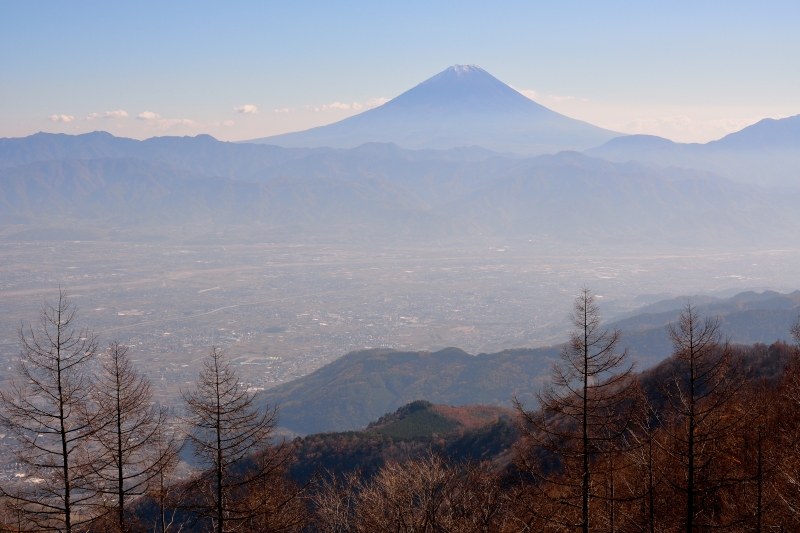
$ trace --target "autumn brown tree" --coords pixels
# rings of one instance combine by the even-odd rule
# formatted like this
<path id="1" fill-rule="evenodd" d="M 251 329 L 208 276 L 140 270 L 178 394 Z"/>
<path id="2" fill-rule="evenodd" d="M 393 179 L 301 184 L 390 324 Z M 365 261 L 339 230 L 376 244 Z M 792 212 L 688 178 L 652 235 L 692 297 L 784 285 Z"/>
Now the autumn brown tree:
<path id="1" fill-rule="evenodd" d="M 574 328 L 570 335 L 570 340 L 561 352 L 561 361 L 554 365 L 551 381 L 537 396 L 539 410 L 526 411 L 522 404 L 515 400 L 524 441 L 520 449 L 520 465 L 534 480 L 530 487 L 533 497 L 530 509 L 542 522 L 541 528 L 576 529 L 587 533 L 593 529 L 591 508 L 593 500 L 608 497 L 598 491 L 599 485 L 593 477 L 600 466 L 599 460 L 605 453 L 613 453 L 615 446 L 630 427 L 631 413 L 635 403 L 631 386 L 633 366 L 627 362 L 627 351 L 618 351 L 621 332 L 602 328 L 600 311 L 595 297 L 587 287 L 576 298 L 570 318 Z"/>
<path id="2" fill-rule="evenodd" d="M 738 468 L 735 477 L 737 483 L 732 485 L 725 504 L 730 507 L 732 520 L 741 524 L 750 531 L 758 533 L 775 530 L 787 525 L 781 517 L 780 468 L 785 449 L 782 445 L 779 416 L 787 412 L 777 387 L 763 378 L 748 383 L 740 393 L 740 399 L 733 406 L 734 411 L 726 416 L 744 417 L 745 422 L 735 435 L 738 457 L 732 457 Z"/>
<path id="3" fill-rule="evenodd" d="M 26 482 L 14 486 L 4 485 L 2 490 L 14 512 L 18 514 L 23 527 L 33 530 L 71 533 L 85 530 L 86 525 L 95 517 L 95 507 L 98 502 L 95 480 L 89 467 L 91 460 L 91 440 L 96 432 L 99 416 L 91 397 L 92 388 L 87 366 L 95 357 L 97 346 L 95 337 L 87 328 L 78 328 L 76 310 L 64 290 L 59 290 L 57 302 L 42 304 L 37 325 L 20 328 L 19 335 L 22 348 L 17 364 L 17 376 L 12 379 L 8 389 L 0 393 L 0 422 L 17 440 L 16 458 L 26 469 Z"/>
<path id="4" fill-rule="evenodd" d="M 112 522 L 119 531 L 125 532 L 129 530 L 127 510 L 131 502 L 154 488 L 161 470 L 167 467 L 174 452 L 174 443 L 163 441 L 168 419 L 167 409 L 153 404 L 150 381 L 135 369 L 128 355 L 128 348 L 115 340 L 101 357 L 101 372 L 93 387 L 95 399 L 99 404 L 99 426 L 94 435 L 97 450 L 91 465 L 97 479 L 99 492 L 112 503 L 111 508 L 115 516 Z"/>
<path id="5" fill-rule="evenodd" d="M 624 505 L 620 513 L 621 530 L 652 533 L 661 530 L 658 516 L 664 505 L 660 489 L 662 484 L 658 466 L 662 458 L 659 447 L 656 443 L 659 433 L 657 414 L 653 409 L 644 390 L 640 389 L 637 392 L 639 396 L 636 403 L 638 408 L 634 413 L 634 420 L 629 432 L 625 436 L 626 441 L 621 451 L 621 459 L 629 464 L 618 483 L 623 494 L 619 499 L 624 500 Z"/>
<path id="6" fill-rule="evenodd" d="M 798 345 L 791 347 L 793 358 L 783 375 L 778 392 L 780 401 L 774 412 L 778 422 L 780 459 L 779 471 L 780 479 L 779 493 L 783 509 L 784 521 L 788 528 L 800 529 L 800 348 L 800 317 L 795 321 L 792 328 L 792 336 Z"/>
<path id="7" fill-rule="evenodd" d="M 277 421 L 277 411 L 274 407 L 261 412 L 254 400 L 254 394 L 250 393 L 221 350 L 213 348 L 204 363 L 194 389 L 183 393 L 189 444 L 199 465 L 207 469 L 189 483 L 180 503 L 200 520 L 208 522 L 217 533 L 232 531 L 268 512 L 272 507 L 259 504 L 264 498 L 250 497 L 260 490 L 266 490 L 270 481 L 281 483 L 284 463 L 288 460 L 288 447 L 272 445 Z"/>
<path id="8" fill-rule="evenodd" d="M 176 493 L 180 492 L 175 485 L 179 478 L 176 473 L 180 460 L 179 454 L 181 447 L 177 441 L 178 435 L 164 427 L 151 437 L 152 445 L 155 449 L 156 456 L 160 458 L 160 463 L 155 477 L 152 481 L 149 496 L 157 509 L 154 526 L 149 529 L 155 533 L 169 533 L 173 531 L 180 531 L 181 527 L 177 520 L 179 506 L 176 502 Z"/>
<path id="9" fill-rule="evenodd" d="M 370 533 L 375 532 L 420 533 L 489 533 L 519 530 L 509 521 L 507 490 L 489 463 L 456 464 L 436 454 L 401 462 L 389 461 L 370 479 L 364 479 L 359 472 L 350 472 L 338 477 L 329 473 L 312 497 L 314 509 L 313 525 L 316 531 L 327 533 Z"/>
<path id="10" fill-rule="evenodd" d="M 676 519 L 682 529 L 689 533 L 705 528 L 726 526 L 725 517 L 720 514 L 718 504 L 721 489 L 737 482 L 731 458 L 735 453 L 733 436 L 747 418 L 735 405 L 746 380 L 740 363 L 723 337 L 718 319 L 710 318 L 701 319 L 695 306 L 687 303 L 676 324 L 670 325 L 669 332 L 674 351 L 673 372 L 669 379 L 662 383 L 662 393 L 665 399 L 664 407 L 660 412 L 660 425 L 664 432 L 664 438 L 659 440 L 668 459 L 663 475 L 683 505 L 671 507 L 680 511 Z"/>

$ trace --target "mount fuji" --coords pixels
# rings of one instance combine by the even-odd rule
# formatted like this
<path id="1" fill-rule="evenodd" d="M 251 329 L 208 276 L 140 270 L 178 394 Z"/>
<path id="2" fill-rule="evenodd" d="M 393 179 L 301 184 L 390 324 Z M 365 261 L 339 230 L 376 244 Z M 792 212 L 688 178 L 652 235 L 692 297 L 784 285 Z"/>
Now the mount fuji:
<path id="1" fill-rule="evenodd" d="M 317 147 L 352 148 L 367 142 L 391 142 L 407 149 L 446 149 L 475 145 L 497 151 L 533 155 L 569 150 L 582 150 L 600 145 L 622 134 L 607 130 L 559 114 L 531 100 L 477 66 L 454 65 L 393 99 L 381 106 L 332 124 L 303 131 L 257 139 L 245 142 L 292 147 Z"/>

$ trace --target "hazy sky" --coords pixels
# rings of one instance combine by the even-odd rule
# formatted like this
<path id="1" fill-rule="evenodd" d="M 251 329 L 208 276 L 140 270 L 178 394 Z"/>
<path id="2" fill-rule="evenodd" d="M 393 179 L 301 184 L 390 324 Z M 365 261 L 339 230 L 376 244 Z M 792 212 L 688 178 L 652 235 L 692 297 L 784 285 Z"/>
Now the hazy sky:
<path id="1" fill-rule="evenodd" d="M 475 64 L 555 111 L 621 132 L 658 134 L 675 140 L 705 142 L 764 118 L 800 114 L 800 2 L 572 2 L 431 2 L 300 2 L 53 2 L 0 0 L 0 137 L 29 135 L 38 131 L 78 133 L 102 129 L 129 138 L 207 133 L 224 140 L 242 140 L 302 129 L 339 120 L 399 94 L 453 64 Z"/>

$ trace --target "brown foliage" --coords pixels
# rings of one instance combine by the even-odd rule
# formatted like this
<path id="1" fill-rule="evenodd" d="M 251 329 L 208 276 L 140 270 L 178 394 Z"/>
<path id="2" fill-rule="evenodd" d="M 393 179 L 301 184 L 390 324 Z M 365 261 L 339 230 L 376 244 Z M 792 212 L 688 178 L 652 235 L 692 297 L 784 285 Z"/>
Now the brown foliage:
<path id="1" fill-rule="evenodd" d="M 96 445 L 90 465 L 97 479 L 99 493 L 109 500 L 108 512 L 114 515 L 108 519 L 119 532 L 130 531 L 128 507 L 133 500 L 155 488 L 162 470 L 168 467 L 176 452 L 174 442 L 166 437 L 165 433 L 168 416 L 167 408 L 160 408 L 152 403 L 151 385 L 147 378 L 136 371 L 127 354 L 127 347 L 113 341 L 101 359 L 101 374 L 94 384 L 93 391 L 100 410 L 99 426 L 93 437 L 93 441 Z"/>
<path id="2" fill-rule="evenodd" d="M 246 530 L 250 523 L 272 523 L 284 508 L 299 496 L 299 490 L 287 489 L 283 484 L 286 465 L 291 458 L 290 446 L 283 444 L 273 446 L 273 435 L 277 420 L 277 409 L 259 412 L 254 402 L 254 395 L 248 391 L 223 353 L 213 347 L 193 390 L 183 393 L 187 414 L 186 421 L 189 428 L 189 441 L 195 456 L 207 469 L 185 485 L 179 500 L 182 507 L 193 514 L 202 523 L 210 523 L 212 529 L 218 533 Z M 295 523 L 294 515 L 290 513 L 286 528 Z M 285 494 L 286 501 L 282 501 L 280 494 Z"/>
<path id="3" fill-rule="evenodd" d="M 594 528 L 595 506 L 610 502 L 613 510 L 614 485 L 605 486 L 596 476 L 601 476 L 616 449 L 625 443 L 624 438 L 630 427 L 632 412 L 635 406 L 631 366 L 627 364 L 627 351 L 617 352 L 621 335 L 618 330 L 602 330 L 599 308 L 590 290 L 585 287 L 575 301 L 571 319 L 574 326 L 570 341 L 561 353 L 561 362 L 553 367 L 552 382 L 538 394 L 539 410 L 526 411 L 521 403 L 515 400 L 523 439 L 519 449 L 518 467 L 532 478 L 529 494 L 521 495 L 519 500 L 528 510 L 528 525 L 547 530 L 576 529 L 585 533 Z"/>
<path id="4" fill-rule="evenodd" d="M 508 499 L 500 480 L 488 464 L 472 464 L 459 467 L 436 454 L 402 463 L 389 462 L 370 480 L 363 479 L 357 471 L 340 478 L 333 476 L 322 483 L 312 498 L 314 509 L 314 525 L 317 531 L 328 533 L 357 533 L 380 532 L 415 533 L 485 533 L 509 531 Z"/>

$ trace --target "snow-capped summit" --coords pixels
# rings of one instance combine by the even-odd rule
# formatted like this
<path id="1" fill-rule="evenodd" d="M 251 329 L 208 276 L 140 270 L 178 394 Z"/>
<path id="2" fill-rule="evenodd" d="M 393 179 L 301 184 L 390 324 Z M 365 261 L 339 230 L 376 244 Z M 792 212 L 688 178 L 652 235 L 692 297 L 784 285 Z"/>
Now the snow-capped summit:
<path id="1" fill-rule="evenodd" d="M 529 154 L 550 153 L 569 149 L 580 150 L 600 145 L 619 134 L 561 115 L 529 99 L 476 65 L 454 65 L 405 92 L 381 106 L 330 125 L 251 141 L 288 147 L 321 147 L 351 148 L 367 142 L 393 142 L 407 149 L 429 148 L 442 149 L 476 145 L 493 150 Z"/>

